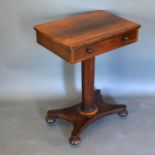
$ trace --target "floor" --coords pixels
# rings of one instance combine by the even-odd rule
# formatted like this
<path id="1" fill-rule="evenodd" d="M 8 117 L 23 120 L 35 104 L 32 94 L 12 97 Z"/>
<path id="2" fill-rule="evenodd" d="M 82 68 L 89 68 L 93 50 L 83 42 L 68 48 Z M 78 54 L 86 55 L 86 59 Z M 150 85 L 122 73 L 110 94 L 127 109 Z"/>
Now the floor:
<path id="1" fill-rule="evenodd" d="M 60 120 L 59 120 L 52 125 L 47 125 L 44 120 L 44 116 L 47 109 L 52 108 L 58 108 L 70 105 L 72 100 L 62 99 L 63 103 L 58 100 L 53 101 L 52 99 L 48 101 L 35 99 L 30 101 L 18 100 L 0 100 L 0 155 L 50 155 L 80 155 L 82 154 L 97 155 L 154 155 L 155 153 L 155 111 L 154 113 L 155 105 L 155 98 L 150 98 L 144 97 L 142 98 L 118 98 L 113 101 L 109 99 L 109 102 L 114 102 L 124 104 L 128 106 L 129 115 L 125 118 L 121 118 L 117 115 L 108 116 L 97 121 L 91 125 L 82 133 L 80 145 L 76 146 L 71 146 L 68 142 L 68 140 L 72 127 L 70 123 Z"/>

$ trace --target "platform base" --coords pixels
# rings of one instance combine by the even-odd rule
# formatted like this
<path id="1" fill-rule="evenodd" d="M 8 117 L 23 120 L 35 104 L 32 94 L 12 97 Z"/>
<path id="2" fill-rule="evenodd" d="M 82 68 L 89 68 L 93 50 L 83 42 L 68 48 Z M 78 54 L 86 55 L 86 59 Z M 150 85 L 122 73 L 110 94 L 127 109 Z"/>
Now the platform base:
<path id="1" fill-rule="evenodd" d="M 73 128 L 70 139 L 69 140 L 70 144 L 75 145 L 79 144 L 80 142 L 80 134 L 88 125 L 92 123 L 98 119 L 107 115 L 113 114 L 117 114 L 116 113 L 123 117 L 127 116 L 128 112 L 127 111 L 127 107 L 124 105 L 117 105 L 109 104 L 105 103 L 102 99 L 102 95 L 100 94 L 100 90 L 96 90 L 95 93 L 95 95 L 94 104 L 96 108 L 95 107 L 96 112 L 91 115 L 91 113 L 87 115 L 88 114 L 83 113 L 80 111 L 81 107 L 81 104 L 80 104 L 70 107 L 58 110 L 51 110 L 47 112 L 47 115 L 46 120 L 49 124 L 54 123 L 56 119 L 63 119 L 68 121 L 72 123 L 73 124 Z"/>

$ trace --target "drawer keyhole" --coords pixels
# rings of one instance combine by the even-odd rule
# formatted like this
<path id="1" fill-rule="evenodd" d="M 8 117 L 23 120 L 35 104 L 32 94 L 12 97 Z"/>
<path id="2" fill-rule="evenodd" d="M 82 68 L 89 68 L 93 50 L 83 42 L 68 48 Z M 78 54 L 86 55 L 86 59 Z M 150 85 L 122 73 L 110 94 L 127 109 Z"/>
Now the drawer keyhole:
<path id="1" fill-rule="evenodd" d="M 87 48 L 87 52 L 90 54 L 94 52 L 93 51 L 91 48 Z"/>

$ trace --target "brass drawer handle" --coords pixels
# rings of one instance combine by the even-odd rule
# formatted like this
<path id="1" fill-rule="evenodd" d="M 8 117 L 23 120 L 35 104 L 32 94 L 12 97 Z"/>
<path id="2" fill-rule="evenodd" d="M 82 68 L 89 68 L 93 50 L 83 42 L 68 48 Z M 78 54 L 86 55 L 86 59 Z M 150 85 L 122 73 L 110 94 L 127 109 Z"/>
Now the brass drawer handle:
<path id="1" fill-rule="evenodd" d="M 121 38 L 125 41 L 129 40 L 129 36 L 124 36 Z"/>
<path id="2" fill-rule="evenodd" d="M 87 52 L 90 54 L 92 54 L 94 52 L 91 48 L 87 48 Z"/>

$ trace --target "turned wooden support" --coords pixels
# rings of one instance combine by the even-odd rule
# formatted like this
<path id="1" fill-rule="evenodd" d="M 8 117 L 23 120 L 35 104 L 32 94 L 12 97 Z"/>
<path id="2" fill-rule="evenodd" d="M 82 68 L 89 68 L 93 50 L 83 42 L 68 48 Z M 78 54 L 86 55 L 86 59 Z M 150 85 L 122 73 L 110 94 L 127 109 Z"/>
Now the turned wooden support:
<path id="1" fill-rule="evenodd" d="M 83 61 L 82 62 L 82 100 L 81 111 L 86 112 L 92 112 L 94 109 L 93 105 L 94 97 L 94 80 L 95 64 L 95 58 L 93 58 Z"/>
<path id="2" fill-rule="evenodd" d="M 73 129 L 71 133 L 71 138 L 70 136 L 69 142 L 74 145 L 78 144 L 80 141 L 80 135 L 83 130 L 90 124 L 94 122 L 96 120 L 107 115 L 117 113 L 121 116 L 126 116 L 128 112 L 125 105 L 114 105 L 105 103 L 102 99 L 102 94 L 101 96 L 100 90 L 94 90 L 94 82 L 95 62 L 95 58 L 91 58 L 82 62 L 82 101 L 81 103 L 74 106 L 62 109 L 56 110 L 51 110 L 47 112 L 46 121 L 51 124 L 51 123 L 55 122 L 56 119 L 64 119 L 72 123 L 73 125 Z"/>

